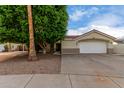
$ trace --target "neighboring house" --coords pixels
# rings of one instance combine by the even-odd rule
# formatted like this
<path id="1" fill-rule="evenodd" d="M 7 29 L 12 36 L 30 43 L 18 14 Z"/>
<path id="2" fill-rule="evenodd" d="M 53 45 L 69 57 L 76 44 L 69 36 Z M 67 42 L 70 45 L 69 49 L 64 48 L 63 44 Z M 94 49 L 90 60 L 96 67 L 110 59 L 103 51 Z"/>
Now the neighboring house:
<path id="1" fill-rule="evenodd" d="M 0 44 L 0 52 L 4 51 L 4 44 Z"/>
<path id="2" fill-rule="evenodd" d="M 124 54 L 124 37 L 121 38 L 117 40 L 118 44 L 116 45 L 114 45 L 114 53 L 119 54 Z"/>
<path id="3" fill-rule="evenodd" d="M 77 36 L 66 36 L 64 40 L 60 43 L 55 44 L 58 45 L 54 48 L 56 48 L 61 45 L 61 53 L 64 54 L 84 54 L 99 53 L 109 54 L 116 53 L 121 53 L 119 52 L 120 50 L 122 54 L 123 52 L 124 54 L 124 46 L 120 45 L 122 47 L 117 50 L 117 47 L 115 50 L 115 46 L 118 47 L 118 43 L 117 41 L 118 39 L 114 37 L 104 33 L 94 29 L 90 31 L 81 35 Z"/>
<path id="4" fill-rule="evenodd" d="M 27 50 L 26 45 L 19 44 L 13 43 L 9 44 L 11 45 L 11 51 L 23 51 Z M 7 52 L 8 51 L 8 47 L 10 45 L 7 43 L 3 44 L 0 44 L 0 52 Z"/>

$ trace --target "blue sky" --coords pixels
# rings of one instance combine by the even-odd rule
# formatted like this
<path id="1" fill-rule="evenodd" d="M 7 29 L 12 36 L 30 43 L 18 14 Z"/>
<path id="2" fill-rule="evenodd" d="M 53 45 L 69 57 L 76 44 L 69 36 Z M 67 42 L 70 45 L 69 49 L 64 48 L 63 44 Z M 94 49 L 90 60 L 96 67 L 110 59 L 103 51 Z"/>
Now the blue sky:
<path id="1" fill-rule="evenodd" d="M 84 5 L 80 6 L 78 5 L 74 6 L 74 5 L 71 6 L 72 5 L 68 6 L 67 10 L 69 15 L 68 27 L 68 31 L 67 35 L 79 35 L 84 33 L 92 29 L 96 29 L 113 36 L 118 37 L 123 37 L 124 35 L 124 6 L 116 5 L 95 5 L 97 6 L 93 5 Z"/>

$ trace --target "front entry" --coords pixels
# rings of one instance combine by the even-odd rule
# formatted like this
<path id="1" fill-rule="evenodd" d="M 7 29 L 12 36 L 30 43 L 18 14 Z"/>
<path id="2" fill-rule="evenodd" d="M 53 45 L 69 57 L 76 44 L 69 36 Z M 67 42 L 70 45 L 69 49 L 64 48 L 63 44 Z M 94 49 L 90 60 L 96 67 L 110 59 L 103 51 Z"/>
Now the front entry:
<path id="1" fill-rule="evenodd" d="M 57 52 L 61 52 L 61 43 L 56 43 L 56 50 Z"/>

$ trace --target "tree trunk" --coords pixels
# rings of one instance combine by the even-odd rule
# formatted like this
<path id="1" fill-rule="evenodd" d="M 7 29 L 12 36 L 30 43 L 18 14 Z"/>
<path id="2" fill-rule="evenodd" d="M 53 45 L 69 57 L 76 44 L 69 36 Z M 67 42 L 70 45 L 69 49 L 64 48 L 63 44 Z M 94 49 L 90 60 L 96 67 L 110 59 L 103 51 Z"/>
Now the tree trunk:
<path id="1" fill-rule="evenodd" d="M 46 54 L 46 47 L 43 47 L 43 45 L 39 43 L 39 45 L 43 50 L 43 54 Z"/>
<path id="2" fill-rule="evenodd" d="M 23 42 L 22 47 L 22 51 L 25 51 L 25 46 Z"/>
<path id="3" fill-rule="evenodd" d="M 11 52 L 11 43 L 9 43 L 7 44 L 8 48 L 8 52 Z"/>
<path id="4" fill-rule="evenodd" d="M 43 48 L 43 54 L 46 54 L 46 50 L 47 49 Z"/>
<path id="5" fill-rule="evenodd" d="M 51 43 L 50 46 L 50 53 L 53 54 L 54 52 L 54 43 Z"/>
<path id="6" fill-rule="evenodd" d="M 28 15 L 29 31 L 29 43 L 30 41 L 29 48 L 29 58 L 28 56 L 29 61 L 33 61 L 37 60 L 36 51 L 35 49 L 34 36 L 33 26 L 32 13 L 31 5 L 27 5 Z"/>

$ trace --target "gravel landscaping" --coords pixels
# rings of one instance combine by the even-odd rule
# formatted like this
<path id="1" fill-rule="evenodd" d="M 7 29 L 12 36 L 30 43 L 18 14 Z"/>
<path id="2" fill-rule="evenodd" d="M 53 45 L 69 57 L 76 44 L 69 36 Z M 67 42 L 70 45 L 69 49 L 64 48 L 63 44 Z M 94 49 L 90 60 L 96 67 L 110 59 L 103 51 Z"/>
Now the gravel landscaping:
<path id="1" fill-rule="evenodd" d="M 37 61 L 32 62 L 27 60 L 28 56 L 27 54 L 22 55 L 24 54 L 22 54 L 23 52 L 19 54 L 19 53 L 16 54 L 18 54 L 17 56 L 13 56 L 13 54 L 15 55 L 16 53 L 15 52 L 11 52 L 13 53 L 9 53 L 8 55 L 3 54 L 5 53 L 1 54 L 0 52 L 0 73 L 1 75 L 12 74 L 55 74 L 59 73 L 61 68 L 60 69 L 61 62 L 60 58 L 62 58 L 58 55 L 54 55 L 48 54 L 44 55 L 42 54 L 38 54 L 38 56 L 39 60 Z M 4 60 L 1 59 L 4 58 Z M 6 58 L 8 59 L 5 59 Z"/>

